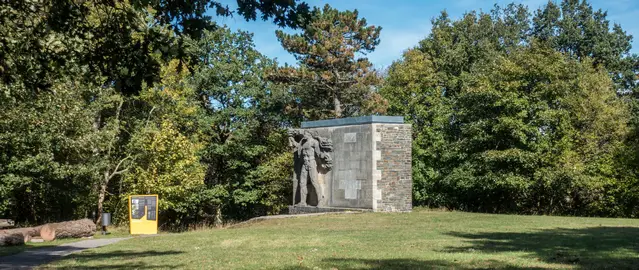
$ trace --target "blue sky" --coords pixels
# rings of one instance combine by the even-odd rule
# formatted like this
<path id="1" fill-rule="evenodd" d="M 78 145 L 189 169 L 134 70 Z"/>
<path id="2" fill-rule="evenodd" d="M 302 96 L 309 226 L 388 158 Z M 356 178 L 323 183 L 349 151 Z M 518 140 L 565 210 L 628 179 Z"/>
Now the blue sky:
<path id="1" fill-rule="evenodd" d="M 393 60 L 399 59 L 403 51 L 414 46 L 430 33 L 431 19 L 439 15 L 442 10 L 446 10 L 452 18 L 460 18 L 466 11 L 479 10 L 489 11 L 495 3 L 504 6 L 510 2 L 521 3 L 528 6 L 530 10 L 535 10 L 547 2 L 547 0 L 500 0 L 494 1 L 472 0 L 451 0 L 447 1 L 421 0 L 305 0 L 309 5 L 320 6 L 327 4 L 341 10 L 350 10 L 357 9 L 361 17 L 366 18 L 369 25 L 382 26 L 380 44 L 375 51 L 367 56 L 377 69 L 382 69 L 391 64 Z M 254 33 L 255 46 L 260 52 L 272 58 L 277 58 L 280 63 L 295 64 L 295 59 L 282 48 L 276 38 L 274 32 L 279 28 L 272 23 L 261 21 L 253 21 L 247 22 L 238 16 L 218 19 L 218 23 L 225 24 L 234 30 L 242 30 Z M 632 53 L 639 53 L 639 0 L 595 0 L 590 2 L 594 8 L 608 11 L 608 19 L 612 22 L 621 24 L 622 28 L 634 37 Z M 234 0 L 223 0 L 222 2 L 232 8 L 236 6 Z"/>

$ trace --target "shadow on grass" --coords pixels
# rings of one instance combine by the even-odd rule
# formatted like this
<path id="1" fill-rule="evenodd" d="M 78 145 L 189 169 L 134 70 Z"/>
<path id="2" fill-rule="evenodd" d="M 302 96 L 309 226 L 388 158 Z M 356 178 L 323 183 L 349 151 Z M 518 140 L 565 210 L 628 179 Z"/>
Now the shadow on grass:
<path id="1" fill-rule="evenodd" d="M 144 263 L 135 261 L 135 259 L 147 257 L 155 257 L 181 254 L 184 252 L 178 251 L 151 251 L 145 252 L 123 251 L 112 251 L 114 252 L 94 253 L 77 253 L 66 256 L 63 260 L 74 260 L 78 262 L 81 262 L 82 266 L 48 266 L 43 269 L 172 269 L 179 269 L 185 266 L 177 261 L 174 261 L 158 258 L 158 262 L 151 265 Z M 160 263 L 169 261 L 172 262 L 168 264 Z"/>
<path id="2" fill-rule="evenodd" d="M 509 232 L 475 233 L 464 233 L 452 232 L 447 235 L 466 239 L 468 245 L 461 247 L 452 247 L 444 250 L 448 252 L 474 252 L 478 251 L 489 253 L 512 252 L 524 252 L 533 253 L 529 256 L 545 262 L 572 265 L 582 268 L 601 269 L 639 269 L 639 228 L 633 227 L 591 227 L 579 229 L 566 229 L 562 228 L 542 230 L 535 232 L 523 233 Z"/>
<path id="3" fill-rule="evenodd" d="M 91 253 L 89 252 L 72 254 L 67 257 L 70 258 L 80 260 L 92 260 L 98 259 L 100 260 L 107 259 L 114 260 L 112 259 L 123 260 L 127 260 L 139 258 L 160 256 L 175 255 L 183 254 L 185 252 L 179 251 L 152 251 L 140 252 L 134 251 L 118 250 L 120 251 L 115 251 L 103 253 Z"/>
<path id="4" fill-rule="evenodd" d="M 88 238 L 76 238 L 74 239 L 68 238 L 65 239 L 52 241 L 51 242 L 33 243 L 27 243 L 23 245 L 11 246 L 0 246 L 0 258 L 4 256 L 8 256 L 18 254 L 25 251 L 30 251 L 45 248 L 57 246 L 68 243 L 77 242 L 90 239 Z M 113 230 L 111 234 L 107 235 L 101 235 L 97 233 L 93 236 L 93 239 L 104 239 L 120 237 L 127 237 L 129 236 L 128 232 L 117 231 Z"/>
<path id="5" fill-rule="evenodd" d="M 4 257 L 2 256 L 7 256 L 17 254 L 31 248 L 38 248 L 38 247 L 23 245 L 19 245 L 21 246 L 1 246 L 0 249 L 0 258 Z"/>
<path id="6" fill-rule="evenodd" d="M 69 266 L 51 267 L 37 268 L 40 269 L 68 269 L 72 270 L 89 269 L 113 269 L 117 270 L 134 269 L 181 269 L 185 267 L 184 265 L 180 264 L 158 264 L 150 265 L 143 263 L 110 263 L 112 264 L 96 265 L 92 265 L 88 267 L 86 266 Z"/>
<path id="7" fill-rule="evenodd" d="M 62 241 L 64 242 L 57 241 L 52 242 L 48 242 L 33 244 L 31 243 L 23 245 L 11 246 L 0 246 L 0 259 L 4 256 L 8 256 L 18 254 L 22 252 L 28 251 L 32 251 L 40 249 L 54 247 L 63 244 L 72 242 L 74 241 Z"/>
<path id="8" fill-rule="evenodd" d="M 541 269 L 543 268 L 519 267 L 514 266 L 495 260 L 488 260 L 475 263 L 472 265 L 467 265 L 453 261 L 437 260 L 396 259 L 367 259 L 345 258 L 330 258 L 322 261 L 322 263 L 328 265 L 329 269 L 412 269 L 419 269 L 423 270 L 434 269 Z M 310 267 L 297 266 L 295 267 L 283 268 L 286 269 L 318 269 Z"/>

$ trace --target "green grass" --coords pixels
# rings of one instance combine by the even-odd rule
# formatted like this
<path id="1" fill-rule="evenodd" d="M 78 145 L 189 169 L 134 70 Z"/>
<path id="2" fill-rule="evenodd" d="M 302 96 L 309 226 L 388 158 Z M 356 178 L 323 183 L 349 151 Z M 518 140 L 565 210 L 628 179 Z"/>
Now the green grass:
<path id="1" fill-rule="evenodd" d="M 29 242 L 24 245 L 16 246 L 0 246 L 0 262 L 2 256 L 6 256 L 19 253 L 26 250 L 59 245 L 67 243 L 75 242 L 88 239 L 86 238 L 82 238 L 78 239 L 62 239 L 56 240 L 49 242 Z M 95 239 L 99 238 L 103 238 L 124 237 L 129 236 L 128 232 L 128 228 L 108 228 L 110 234 L 106 235 L 102 235 L 99 231 L 92 237 Z"/>
<path id="2" fill-rule="evenodd" d="M 535 216 L 499 215 L 417 210 L 412 213 L 374 213 L 343 215 L 331 215 L 269 220 L 227 229 L 214 229 L 133 239 L 66 257 L 42 268 L 87 269 L 329 269 L 474 269 L 478 268 L 539 269 L 555 268 L 618 269 L 639 268 L 639 220 Z"/>

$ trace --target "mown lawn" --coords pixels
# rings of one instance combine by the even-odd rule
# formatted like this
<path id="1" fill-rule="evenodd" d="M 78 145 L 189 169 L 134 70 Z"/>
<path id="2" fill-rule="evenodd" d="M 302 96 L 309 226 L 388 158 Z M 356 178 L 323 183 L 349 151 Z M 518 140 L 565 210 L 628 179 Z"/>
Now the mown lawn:
<path id="1" fill-rule="evenodd" d="M 127 240 L 116 244 L 72 255 L 41 268 L 92 269 L 186 269 L 421 269 L 538 268 L 639 269 L 639 220 L 534 216 L 498 215 L 417 210 L 411 213 L 375 213 L 305 217 L 269 220 L 228 229 L 216 229 Z"/>

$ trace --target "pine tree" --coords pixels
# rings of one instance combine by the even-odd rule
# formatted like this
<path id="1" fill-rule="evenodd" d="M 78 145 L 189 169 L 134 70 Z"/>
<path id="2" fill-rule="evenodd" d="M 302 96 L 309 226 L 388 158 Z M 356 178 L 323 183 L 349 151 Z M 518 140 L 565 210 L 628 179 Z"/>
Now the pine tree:
<path id="1" fill-rule="evenodd" d="M 338 118 L 363 113 L 367 106 L 366 99 L 374 100 L 376 95 L 371 89 L 379 82 L 379 78 L 368 59 L 360 56 L 372 52 L 379 43 L 380 27 L 368 26 L 365 19 L 360 19 L 357 11 L 339 11 L 327 5 L 322 9 L 317 8 L 313 10 L 310 20 L 301 34 L 287 34 L 281 31 L 276 32 L 278 39 L 286 50 L 294 55 L 299 64 L 299 68 L 287 67 L 282 68 L 273 76 L 276 80 L 292 84 L 295 91 L 302 101 L 302 108 L 308 110 L 303 114 L 308 118 L 315 118 L 326 117 L 329 113 Z"/>

